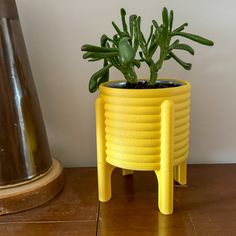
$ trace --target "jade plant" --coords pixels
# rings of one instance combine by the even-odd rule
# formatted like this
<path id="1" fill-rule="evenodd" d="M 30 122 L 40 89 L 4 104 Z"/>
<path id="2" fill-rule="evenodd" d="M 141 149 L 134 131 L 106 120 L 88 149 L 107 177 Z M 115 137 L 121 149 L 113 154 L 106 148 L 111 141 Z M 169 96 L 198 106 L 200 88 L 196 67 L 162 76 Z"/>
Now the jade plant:
<path id="1" fill-rule="evenodd" d="M 140 67 L 142 62 L 148 65 L 150 72 L 150 77 L 147 83 L 147 87 L 151 88 L 155 87 L 158 77 L 158 73 L 165 61 L 172 58 L 186 70 L 191 70 L 192 65 L 180 59 L 175 53 L 178 50 L 183 50 L 193 55 L 194 55 L 194 49 L 190 46 L 184 43 L 180 43 L 180 40 L 176 37 L 183 37 L 204 45 L 211 46 L 214 44 L 212 41 L 195 34 L 184 32 L 185 27 L 189 24 L 185 23 L 173 30 L 173 25 L 174 13 L 172 9 L 169 13 L 165 6 L 162 11 L 162 23 L 158 25 L 157 21 L 153 20 L 150 29 L 149 37 L 145 37 L 141 29 L 141 17 L 136 15 L 129 16 L 128 23 L 126 19 L 126 12 L 123 8 L 120 10 L 122 27 L 119 27 L 114 21 L 112 24 L 115 30 L 115 33 L 113 37 L 109 37 L 106 35 L 101 36 L 100 46 L 96 46 L 88 44 L 82 46 L 81 50 L 84 51 L 83 58 L 93 62 L 96 61 L 103 60 L 103 67 L 91 76 L 89 84 L 89 92 L 95 92 L 101 83 L 109 81 L 109 71 L 112 66 L 119 70 L 127 81 L 129 88 L 137 88 L 138 83 L 139 81 L 135 69 Z"/>

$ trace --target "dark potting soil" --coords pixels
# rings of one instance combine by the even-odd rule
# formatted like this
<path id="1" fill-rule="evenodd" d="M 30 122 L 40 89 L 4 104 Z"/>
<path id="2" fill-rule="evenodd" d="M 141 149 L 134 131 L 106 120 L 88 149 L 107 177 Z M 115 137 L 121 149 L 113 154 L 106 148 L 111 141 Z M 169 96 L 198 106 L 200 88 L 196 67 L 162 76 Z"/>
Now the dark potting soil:
<path id="1" fill-rule="evenodd" d="M 169 88 L 178 87 L 182 85 L 181 83 L 177 83 L 177 82 L 161 80 L 162 81 L 157 81 L 155 85 L 153 86 L 148 84 L 148 81 L 144 80 L 140 80 L 137 84 L 132 84 L 128 82 L 118 83 L 111 84 L 108 86 L 114 88 L 131 89 L 156 89 Z"/>

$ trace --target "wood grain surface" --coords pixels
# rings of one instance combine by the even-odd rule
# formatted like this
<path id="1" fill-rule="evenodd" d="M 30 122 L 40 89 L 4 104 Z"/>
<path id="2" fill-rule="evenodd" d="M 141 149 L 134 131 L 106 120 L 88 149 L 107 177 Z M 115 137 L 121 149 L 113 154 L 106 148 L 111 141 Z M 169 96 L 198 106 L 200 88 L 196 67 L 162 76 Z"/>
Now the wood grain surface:
<path id="1" fill-rule="evenodd" d="M 106 236 L 110 235 L 114 236 L 123 235 L 121 236 L 140 235 L 151 236 L 155 235 L 168 236 L 183 236 L 187 235 L 212 236 L 226 236 L 236 235 L 236 164 L 232 165 L 192 165 L 188 166 L 189 173 L 188 176 L 188 187 L 182 187 L 178 185 L 175 187 L 174 198 L 174 214 L 169 216 L 165 216 L 159 213 L 157 203 L 157 184 L 155 175 L 151 172 L 135 172 L 133 176 L 128 176 L 123 180 L 120 171 L 116 170 L 113 177 L 113 197 L 110 202 L 101 204 L 99 215 L 99 235 Z"/>
<path id="2" fill-rule="evenodd" d="M 120 235 L 123 236 L 143 235 L 148 236 L 183 236 L 187 235 L 218 236 L 231 236 L 236 235 L 236 164 L 230 165 L 192 165 L 188 166 L 188 187 L 176 186 L 174 196 L 174 214 L 169 216 L 165 216 L 159 213 L 157 202 L 157 191 L 158 187 L 155 175 L 151 172 L 134 172 L 134 176 L 127 176 L 123 177 L 121 170 L 117 169 L 114 171 L 112 179 L 113 189 L 113 197 L 109 202 L 99 204 L 97 198 L 97 183 L 96 168 L 71 168 L 65 170 L 65 187 L 63 192 L 58 196 L 46 204 L 35 209 L 20 213 L 0 217 L 0 236 L 20 236 L 27 235 L 31 236 L 64 235 L 72 236 L 76 235 L 87 236 L 93 235 L 112 236 Z"/>

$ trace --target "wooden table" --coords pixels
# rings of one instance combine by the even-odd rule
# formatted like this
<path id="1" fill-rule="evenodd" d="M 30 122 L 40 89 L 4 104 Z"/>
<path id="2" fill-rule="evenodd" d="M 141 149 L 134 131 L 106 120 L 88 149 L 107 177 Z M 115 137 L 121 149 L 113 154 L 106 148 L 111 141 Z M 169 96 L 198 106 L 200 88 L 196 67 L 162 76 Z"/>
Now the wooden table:
<path id="1" fill-rule="evenodd" d="M 113 196 L 110 202 L 99 204 L 97 197 L 97 185 L 96 168 L 69 168 L 65 169 L 65 176 L 66 180 L 65 187 L 62 193 L 48 203 L 40 207 L 24 212 L 0 217 L 0 236 L 42 236 L 53 235 L 72 236 L 76 235 L 83 236 L 97 235 L 108 236 L 130 236 L 134 235 L 141 236 L 179 236 L 189 235 L 216 236 L 230 236 L 236 235 L 236 164 L 230 165 L 189 165 L 188 170 L 188 187 L 184 187 L 176 186 L 174 196 L 174 214 L 169 216 L 165 216 L 159 213 L 157 206 L 157 182 L 153 172 L 135 172 L 133 176 L 122 177 L 120 169 L 115 170 L 112 178 L 113 186 Z"/>

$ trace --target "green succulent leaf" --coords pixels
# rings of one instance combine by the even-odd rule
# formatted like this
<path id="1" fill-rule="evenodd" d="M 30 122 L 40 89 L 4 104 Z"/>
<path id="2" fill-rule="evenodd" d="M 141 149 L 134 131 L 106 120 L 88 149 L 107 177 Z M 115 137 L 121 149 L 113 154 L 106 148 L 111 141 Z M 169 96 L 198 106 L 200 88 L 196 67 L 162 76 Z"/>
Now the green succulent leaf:
<path id="1" fill-rule="evenodd" d="M 134 59 L 135 55 L 135 51 L 134 50 L 131 46 L 129 42 L 129 38 L 127 37 L 125 37 L 121 39 L 118 46 L 119 50 L 119 58 L 122 64 L 126 65 L 132 63 Z"/>
<path id="2" fill-rule="evenodd" d="M 148 57 L 148 53 L 147 44 L 146 40 L 141 30 L 141 19 L 140 15 L 137 19 L 137 24 L 136 29 L 137 31 L 139 44 L 142 49 L 143 53 L 144 53 L 145 57 Z"/>
<path id="3" fill-rule="evenodd" d="M 93 62 L 101 60 L 102 59 L 95 58 L 94 59 L 90 59 L 87 61 L 92 62 Z"/>
<path id="4" fill-rule="evenodd" d="M 158 32 L 159 34 L 161 32 L 161 28 L 156 21 L 157 20 L 153 20 L 152 22 L 154 26 Z"/>
<path id="5" fill-rule="evenodd" d="M 160 36 L 158 32 L 156 31 L 152 36 L 150 44 L 150 45 L 148 50 L 149 54 L 150 59 L 156 51 L 159 45 L 159 36 Z"/>
<path id="6" fill-rule="evenodd" d="M 163 36 L 165 39 L 166 40 L 167 40 L 168 30 L 169 24 L 168 11 L 166 7 L 164 7 L 162 11 L 163 28 Z"/>
<path id="7" fill-rule="evenodd" d="M 153 25 L 151 25 L 150 29 L 150 33 L 147 41 L 147 44 L 148 46 L 151 41 L 153 34 Z"/>
<path id="8" fill-rule="evenodd" d="M 176 50 L 182 50 L 194 55 L 194 49 L 186 43 L 180 43 L 178 38 L 183 37 L 207 46 L 212 46 L 214 43 L 210 40 L 194 34 L 184 32 L 185 27 L 189 24 L 185 23 L 174 29 L 173 28 L 174 14 L 173 10 L 169 11 L 165 6 L 162 10 L 162 18 L 160 23 L 154 20 L 152 22 L 149 33 L 146 37 L 143 33 L 141 27 L 141 17 L 137 15 L 131 15 L 127 18 L 126 10 L 122 8 L 120 10 L 121 22 L 120 26 L 113 22 L 112 25 L 115 30 L 115 34 L 110 37 L 103 35 L 100 40 L 100 46 L 88 44 L 83 45 L 80 50 L 84 52 L 83 58 L 92 62 L 96 61 L 103 60 L 103 68 L 92 75 L 89 84 L 89 88 L 90 92 L 95 92 L 101 83 L 109 80 L 109 69 L 113 66 L 120 71 L 128 82 L 135 85 L 138 81 L 135 69 L 140 67 L 142 62 L 146 63 L 148 65 L 150 72 L 150 76 L 149 85 L 155 85 L 158 75 L 159 70 L 162 68 L 164 61 L 172 58 L 186 70 L 190 70 L 192 65 L 182 60 L 175 54 Z M 138 51 L 140 57 L 135 58 Z M 172 38 L 176 40 L 172 42 Z"/>
<path id="9" fill-rule="evenodd" d="M 169 23 L 170 31 L 172 31 L 173 23 L 174 13 L 172 9 L 170 12 L 169 19 Z"/>
<path id="10" fill-rule="evenodd" d="M 179 58 L 172 52 L 171 52 L 168 54 L 184 68 L 184 69 L 189 70 L 191 69 L 192 65 L 193 64 L 187 63 L 183 61 Z"/>
<path id="11" fill-rule="evenodd" d="M 103 34 L 100 39 L 100 43 L 101 47 L 105 47 L 107 42 L 109 39 L 109 37 L 107 35 Z"/>
<path id="12" fill-rule="evenodd" d="M 177 44 L 172 47 L 174 49 L 187 51 L 192 55 L 194 55 L 194 49 L 190 46 L 186 44 Z"/>
<path id="13" fill-rule="evenodd" d="M 112 24 L 114 28 L 120 37 L 123 37 L 123 33 L 119 28 L 113 20 L 112 23 Z"/>
<path id="14" fill-rule="evenodd" d="M 150 43 L 152 44 L 150 45 L 149 50 L 149 57 L 152 57 L 156 51 L 159 45 L 159 43 L 156 37 L 154 37 L 154 41 Z"/>
<path id="15" fill-rule="evenodd" d="M 137 15 L 131 15 L 129 18 L 129 26 L 130 34 L 131 38 L 133 38 L 134 24 L 134 22 L 137 17 Z"/>
<path id="16" fill-rule="evenodd" d="M 179 40 L 178 39 L 174 41 L 169 47 L 169 49 L 172 49 L 175 45 L 179 44 Z"/>
<path id="17" fill-rule="evenodd" d="M 204 45 L 211 46 L 215 45 L 214 44 L 214 42 L 212 41 L 197 35 L 183 32 L 174 32 L 173 31 L 172 36 L 181 36 L 189 39 Z"/>
<path id="18" fill-rule="evenodd" d="M 109 68 L 102 76 L 99 80 L 98 83 L 98 87 L 101 83 L 109 81 Z M 109 64 L 107 60 L 108 59 L 104 59 L 103 68 L 106 68 Z"/>
<path id="19" fill-rule="evenodd" d="M 162 11 L 162 18 L 164 26 L 168 26 L 169 25 L 168 12 L 167 8 L 165 6 Z"/>
<path id="20" fill-rule="evenodd" d="M 102 53 L 98 52 L 87 52 L 83 55 L 83 59 L 86 59 L 90 58 L 94 59 L 94 58 L 98 59 L 102 59 L 112 57 L 118 56 L 119 54 L 119 52 L 106 52 Z"/>
<path id="21" fill-rule="evenodd" d="M 118 69 L 120 69 L 121 65 L 118 59 L 116 58 L 118 57 L 114 57 L 112 58 L 107 58 L 106 60 L 110 63 L 115 67 Z"/>
<path id="22" fill-rule="evenodd" d="M 137 52 L 139 45 L 139 29 L 138 22 L 138 18 L 137 16 L 134 20 L 133 25 L 134 23 L 134 33 L 133 31 L 134 37 L 133 35 L 134 39 L 134 49 L 135 53 Z"/>
<path id="23" fill-rule="evenodd" d="M 110 38 L 108 37 L 104 34 L 104 36 L 103 34 L 100 40 L 101 47 L 105 47 L 110 48 L 110 46 L 108 42 L 109 40 L 110 42 Z M 99 80 L 98 85 L 99 86 L 102 82 L 106 82 L 109 81 L 109 68 L 102 76 Z M 108 67 L 108 63 L 107 59 L 104 59 L 103 67 L 104 69 L 107 65 Z M 116 49 L 116 50 L 118 49 L 114 48 L 112 49 Z"/>
<path id="24" fill-rule="evenodd" d="M 140 40 L 145 44 L 146 44 L 146 41 L 144 36 L 141 30 L 141 18 L 140 15 L 137 19 L 137 21 L 139 33 Z"/>
<path id="25" fill-rule="evenodd" d="M 174 30 L 173 32 L 182 32 L 180 31 L 184 30 L 185 27 L 188 26 L 188 23 L 185 23 L 183 24 Z"/>
<path id="26" fill-rule="evenodd" d="M 94 73 L 90 79 L 89 84 L 89 91 L 92 93 L 96 92 L 99 86 L 102 82 L 102 81 L 107 79 L 107 77 L 103 77 L 102 76 L 105 74 L 107 73 L 112 65 L 110 64 L 107 65 L 95 73 Z M 101 77 L 104 79 L 101 79 L 99 78 L 101 78 Z M 100 81 L 98 80 L 100 79 L 100 80 Z"/>
<path id="27" fill-rule="evenodd" d="M 86 44 L 81 47 L 81 51 L 94 52 L 118 52 L 118 49 L 116 48 L 114 48 L 100 47 L 88 44 Z"/>
<path id="28" fill-rule="evenodd" d="M 118 46 L 120 38 L 121 37 L 117 34 L 113 36 L 113 43 L 114 47 Z"/>
<path id="29" fill-rule="evenodd" d="M 128 33 L 128 27 L 127 26 L 125 16 L 126 18 L 126 12 L 124 8 L 120 8 L 122 9 L 120 10 L 122 22 L 123 30 L 125 33 Z"/>

